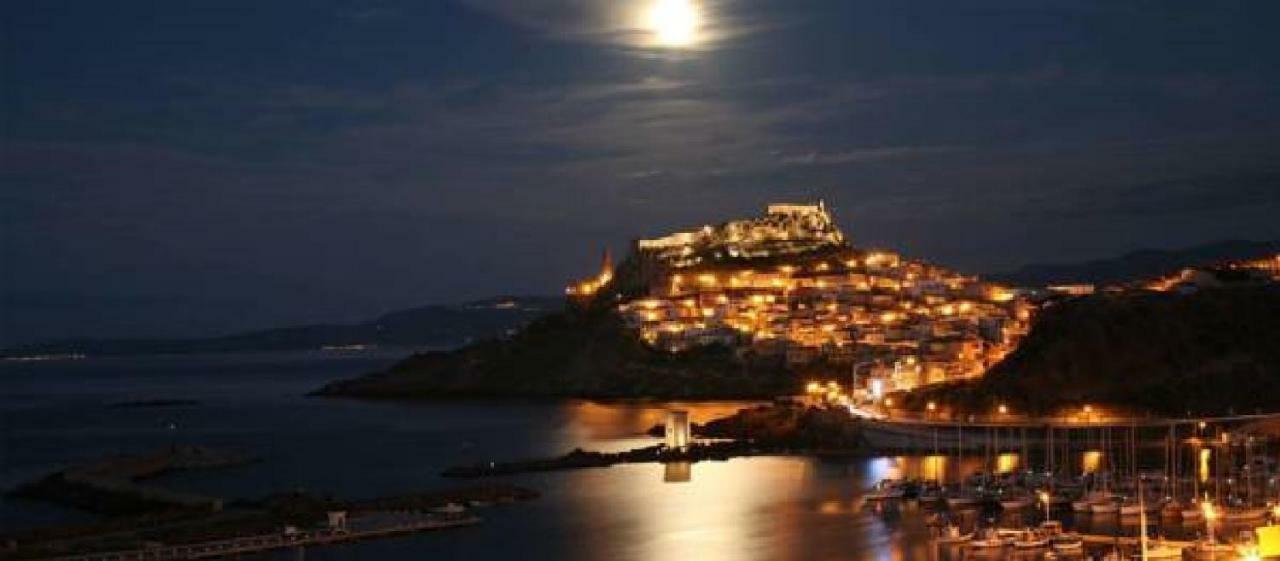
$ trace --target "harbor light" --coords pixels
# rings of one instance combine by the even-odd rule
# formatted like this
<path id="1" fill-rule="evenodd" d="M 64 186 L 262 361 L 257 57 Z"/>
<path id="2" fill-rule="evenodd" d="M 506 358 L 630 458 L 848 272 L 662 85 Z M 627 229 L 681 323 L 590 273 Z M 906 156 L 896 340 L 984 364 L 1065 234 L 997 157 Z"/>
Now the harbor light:
<path id="1" fill-rule="evenodd" d="M 1207 501 L 1202 504 L 1202 509 L 1204 516 L 1205 520 L 1210 523 L 1214 522 L 1217 518 L 1217 512 L 1212 503 Z"/>
<path id="2" fill-rule="evenodd" d="M 935 411 L 937 406 L 935 402 L 931 401 L 929 401 L 926 406 L 927 410 L 931 412 Z"/>
<path id="3" fill-rule="evenodd" d="M 1004 415 L 1008 414 L 1008 407 L 1004 404 L 1000 404 L 998 408 L 998 411 L 1000 415 Z"/>
<path id="4" fill-rule="evenodd" d="M 1083 410 L 1085 414 L 1091 414 L 1093 410 L 1091 405 L 1087 404 L 1083 406 Z"/>

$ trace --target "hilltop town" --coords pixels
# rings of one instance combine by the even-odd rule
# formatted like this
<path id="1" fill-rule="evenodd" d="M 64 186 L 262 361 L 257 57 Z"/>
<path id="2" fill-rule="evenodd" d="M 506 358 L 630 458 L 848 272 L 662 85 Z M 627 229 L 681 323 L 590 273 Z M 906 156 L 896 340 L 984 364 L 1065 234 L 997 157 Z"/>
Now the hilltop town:
<path id="1" fill-rule="evenodd" d="M 565 292 L 580 306 L 599 302 L 602 292 L 635 335 L 653 348 L 676 354 L 697 347 L 720 345 L 757 356 L 779 356 L 792 369 L 819 365 L 837 373 L 856 370 L 868 380 L 866 387 L 878 393 L 910 390 L 916 387 L 977 377 L 1011 351 L 1028 331 L 1033 306 L 1013 290 L 888 251 L 857 249 L 838 228 L 824 204 L 770 204 L 763 216 L 637 241 L 622 268 L 641 278 L 639 289 L 609 291 L 616 276 L 607 260 L 597 276 L 570 285 Z"/>

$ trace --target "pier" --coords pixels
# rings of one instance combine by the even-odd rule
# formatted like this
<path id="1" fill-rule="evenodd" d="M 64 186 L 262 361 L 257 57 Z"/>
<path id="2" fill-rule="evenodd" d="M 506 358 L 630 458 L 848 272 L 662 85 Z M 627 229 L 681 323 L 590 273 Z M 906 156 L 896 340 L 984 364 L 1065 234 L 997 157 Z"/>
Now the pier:
<path id="1" fill-rule="evenodd" d="M 1271 423 L 1280 428 L 1280 413 L 1188 418 L 1155 418 L 1151 417 L 1082 419 L 1065 417 L 1009 418 L 987 417 L 970 420 L 936 419 L 924 417 L 861 418 L 863 437 L 871 448 L 886 452 L 933 454 L 951 451 L 971 451 L 999 448 L 1018 451 L 1036 446 L 1047 451 L 1091 439 L 1112 442 L 1129 438 L 1137 447 L 1163 447 L 1166 439 L 1219 438 L 1223 434 L 1255 434 Z"/>
<path id="2" fill-rule="evenodd" d="M 134 561 L 207 559 L 257 553 L 277 549 L 336 544 L 345 542 L 474 525 L 481 522 L 480 518 L 469 515 L 440 515 L 409 513 L 389 513 L 379 517 L 370 516 L 353 519 L 350 526 L 345 528 L 329 528 L 307 531 L 287 529 L 277 533 L 240 537 L 187 544 L 151 547 L 130 550 L 76 555 L 53 558 L 59 561 Z"/>

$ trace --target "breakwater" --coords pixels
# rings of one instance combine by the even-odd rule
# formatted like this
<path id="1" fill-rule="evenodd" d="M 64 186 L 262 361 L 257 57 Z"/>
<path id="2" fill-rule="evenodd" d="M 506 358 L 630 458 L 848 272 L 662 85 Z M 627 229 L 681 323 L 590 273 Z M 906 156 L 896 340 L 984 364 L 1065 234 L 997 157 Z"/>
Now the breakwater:
<path id="1" fill-rule="evenodd" d="M 559 457 L 505 462 L 487 462 L 448 468 L 441 473 L 444 477 L 464 478 L 487 477 L 533 472 L 606 467 L 627 463 L 725 461 L 731 458 L 776 453 L 778 449 L 761 447 L 746 441 L 720 441 L 722 442 L 696 443 L 684 449 L 671 449 L 658 445 L 613 453 L 586 451 L 578 449 Z"/>

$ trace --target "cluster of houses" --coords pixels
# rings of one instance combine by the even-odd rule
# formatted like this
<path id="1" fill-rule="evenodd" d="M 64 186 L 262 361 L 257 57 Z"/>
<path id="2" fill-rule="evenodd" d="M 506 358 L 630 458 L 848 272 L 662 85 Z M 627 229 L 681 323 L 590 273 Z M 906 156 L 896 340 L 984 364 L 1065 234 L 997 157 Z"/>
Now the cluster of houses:
<path id="1" fill-rule="evenodd" d="M 781 357 L 792 367 L 815 365 L 846 371 L 858 370 L 881 391 L 893 391 L 978 376 L 1014 348 L 1027 331 L 1033 306 L 1012 290 L 919 261 L 907 260 L 892 252 L 859 250 L 847 245 L 822 204 L 816 205 L 770 205 L 767 216 L 636 243 L 637 254 L 660 273 L 647 276 L 645 295 L 621 299 L 615 306 L 627 325 L 652 347 L 677 352 L 708 345 L 725 345 L 744 354 Z"/>

